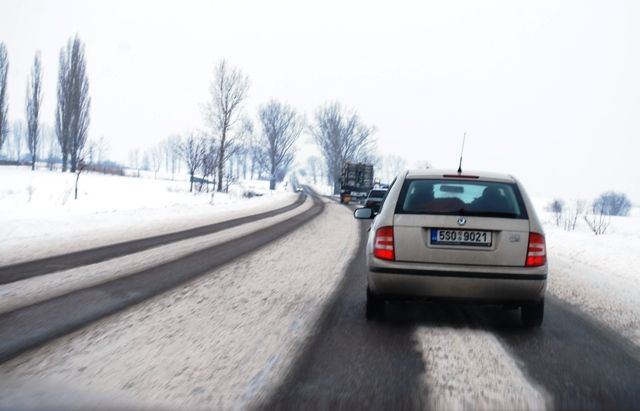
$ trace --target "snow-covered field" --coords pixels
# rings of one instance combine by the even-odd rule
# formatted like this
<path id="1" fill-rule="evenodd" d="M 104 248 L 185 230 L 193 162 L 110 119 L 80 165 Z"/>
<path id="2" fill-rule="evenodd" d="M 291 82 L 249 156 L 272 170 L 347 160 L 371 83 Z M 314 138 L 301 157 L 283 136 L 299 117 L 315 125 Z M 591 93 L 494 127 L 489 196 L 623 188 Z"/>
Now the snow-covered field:
<path id="1" fill-rule="evenodd" d="M 610 226 L 604 235 L 595 236 L 588 228 L 585 222 L 579 220 L 575 231 L 566 231 L 554 224 L 553 216 L 538 206 L 538 214 L 543 219 L 547 241 L 550 270 L 548 291 L 580 309 L 627 338 L 640 347 L 640 305 L 637 300 L 640 295 L 640 208 L 634 207 L 628 217 L 612 217 Z M 536 204 L 545 205 L 541 200 Z"/>
<path id="2" fill-rule="evenodd" d="M 267 181 L 247 181 L 230 186 L 229 193 L 189 193 L 189 183 L 185 181 L 157 180 L 150 178 L 122 177 L 93 173 L 81 174 L 77 201 L 73 195 L 75 180 L 74 174 L 37 170 L 33 172 L 27 167 L 0 166 L 0 265 L 8 264 L 121 241 L 189 228 L 280 207 L 294 201 L 295 194 L 288 191 L 286 186 L 280 186 L 273 192 L 269 192 Z M 244 194 L 250 191 L 262 196 L 247 198 Z"/>
<path id="3" fill-rule="evenodd" d="M 7 312 L 77 290 L 93 286 L 177 259 L 181 257 L 243 236 L 267 227 L 275 225 L 309 209 L 314 202 L 308 197 L 303 205 L 287 212 L 204 236 L 170 243 L 162 246 L 89 265 L 56 272 L 6 284 L 0 285 L 0 314 Z M 222 218 L 230 214 L 221 212 L 215 217 Z"/>

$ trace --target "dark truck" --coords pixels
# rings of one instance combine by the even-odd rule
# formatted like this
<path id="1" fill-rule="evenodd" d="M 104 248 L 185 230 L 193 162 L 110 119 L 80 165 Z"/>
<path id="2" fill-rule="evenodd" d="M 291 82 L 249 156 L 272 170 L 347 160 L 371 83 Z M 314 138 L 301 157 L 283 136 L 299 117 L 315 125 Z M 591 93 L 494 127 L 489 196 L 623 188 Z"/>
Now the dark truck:
<path id="1" fill-rule="evenodd" d="M 340 180 L 340 199 L 342 204 L 349 204 L 350 201 L 355 200 L 361 201 L 365 199 L 372 188 L 374 184 L 373 177 L 373 164 L 346 162 L 343 165 Z"/>

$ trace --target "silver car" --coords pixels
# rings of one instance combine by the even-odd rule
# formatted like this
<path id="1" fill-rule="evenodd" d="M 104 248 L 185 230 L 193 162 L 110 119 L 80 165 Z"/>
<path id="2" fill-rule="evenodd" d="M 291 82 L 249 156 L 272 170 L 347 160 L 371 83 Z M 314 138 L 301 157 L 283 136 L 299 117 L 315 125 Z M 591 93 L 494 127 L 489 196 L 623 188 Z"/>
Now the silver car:
<path id="1" fill-rule="evenodd" d="M 540 326 L 543 320 L 546 283 L 548 270 L 544 232 L 530 200 L 521 184 L 512 175 L 472 172 L 461 173 L 438 170 L 407 171 L 397 177 L 389 190 L 377 217 L 368 207 L 355 210 L 354 217 L 361 219 L 373 219 L 366 250 L 368 269 L 367 303 L 366 310 L 368 318 L 377 316 L 383 312 L 385 299 L 395 297 L 419 297 L 469 300 L 520 307 L 523 324 L 527 326 Z"/>

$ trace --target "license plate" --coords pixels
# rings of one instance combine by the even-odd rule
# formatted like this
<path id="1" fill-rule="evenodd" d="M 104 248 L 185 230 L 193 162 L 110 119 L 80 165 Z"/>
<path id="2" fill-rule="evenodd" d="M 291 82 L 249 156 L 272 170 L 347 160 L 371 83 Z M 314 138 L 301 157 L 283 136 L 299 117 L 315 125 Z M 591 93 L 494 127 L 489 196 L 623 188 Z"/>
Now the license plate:
<path id="1" fill-rule="evenodd" d="M 470 230 L 437 229 L 436 229 L 431 229 L 431 244 L 436 245 L 453 245 L 480 246 L 489 247 L 492 243 L 492 232 L 488 231 Z"/>

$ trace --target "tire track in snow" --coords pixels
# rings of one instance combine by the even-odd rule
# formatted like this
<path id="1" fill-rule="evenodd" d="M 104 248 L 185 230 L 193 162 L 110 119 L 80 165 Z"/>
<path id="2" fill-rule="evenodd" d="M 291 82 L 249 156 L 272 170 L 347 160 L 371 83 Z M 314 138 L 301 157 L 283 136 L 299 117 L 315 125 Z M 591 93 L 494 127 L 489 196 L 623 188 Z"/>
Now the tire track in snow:
<path id="1" fill-rule="evenodd" d="M 314 201 L 308 196 L 303 205 L 293 210 L 257 221 L 245 224 L 214 233 L 194 238 L 171 243 L 140 252 L 81 267 L 60 271 L 6 284 L 0 286 L 0 314 L 8 312 L 54 298 L 75 291 L 111 281 L 179 258 L 249 234 L 261 228 L 279 223 L 291 217 L 312 207 Z"/>
<path id="2" fill-rule="evenodd" d="M 144 408 L 153 409 L 250 409 L 276 387 L 289 369 L 304 341 L 315 331 L 319 315 L 345 274 L 345 270 L 358 243 L 358 225 L 347 210 L 328 202 L 323 213 L 299 229 L 258 250 L 231 262 L 195 280 L 100 321 L 19 357 L 0 366 L 0 405 L 12 409 L 24 399 L 31 400 L 35 407 L 59 399 L 60 409 L 88 394 L 121 399 L 132 409 Z M 102 401 L 102 409 L 111 409 L 111 403 Z M 32 400 L 37 391 L 42 393 L 36 400 Z"/>
<path id="3" fill-rule="evenodd" d="M 76 330 L 92 322 L 168 290 L 208 272 L 234 259 L 257 249 L 283 236 L 301 226 L 317 216 L 324 210 L 324 204 L 314 192 L 313 197 L 314 205 L 309 209 L 279 224 L 259 230 L 251 234 L 174 260 L 112 281 L 87 288 L 7 313 L 0 316 L 0 362 L 4 362 L 26 351 L 51 340 Z"/>
<path id="4" fill-rule="evenodd" d="M 57 271 L 65 270 L 100 262 L 149 249 L 174 242 L 206 235 L 287 212 L 300 206 L 304 203 L 305 195 L 299 195 L 295 202 L 286 206 L 277 209 L 198 227 L 176 232 L 112 244 L 85 250 L 4 266 L 0 266 L 0 285 L 9 283 Z"/>
<path id="5" fill-rule="evenodd" d="M 547 293 L 545 308 L 545 321 L 540 329 L 527 330 L 517 326 L 516 322 L 504 315 L 494 315 L 490 322 L 496 335 L 511 354 L 518 359 L 528 376 L 547 391 L 552 396 L 554 409 L 577 409 L 588 410 L 611 409 L 636 409 L 640 403 L 640 353 L 627 341 L 571 307 L 564 302 Z"/>

